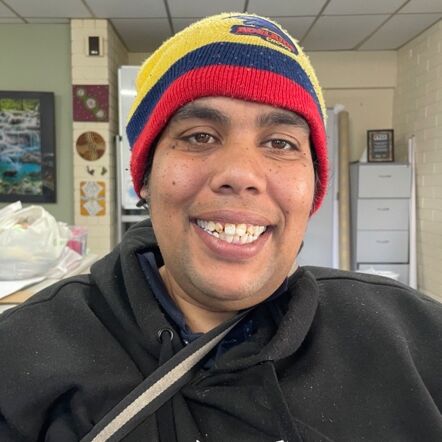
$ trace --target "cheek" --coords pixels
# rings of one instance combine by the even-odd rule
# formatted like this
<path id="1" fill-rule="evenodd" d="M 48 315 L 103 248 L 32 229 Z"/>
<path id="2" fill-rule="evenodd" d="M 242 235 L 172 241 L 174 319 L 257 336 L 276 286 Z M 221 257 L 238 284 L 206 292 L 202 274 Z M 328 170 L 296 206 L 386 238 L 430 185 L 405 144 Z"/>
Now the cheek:
<path id="1" fill-rule="evenodd" d="M 158 202 L 175 204 L 179 202 L 184 201 L 195 194 L 202 179 L 201 174 L 201 168 L 191 159 L 184 161 L 180 158 L 177 158 L 173 151 L 162 154 L 154 159 L 150 183 L 150 190 L 152 203 Z"/>
<path id="2" fill-rule="evenodd" d="M 299 164 L 297 168 L 282 168 L 273 174 L 274 178 L 272 187 L 275 196 L 279 202 L 281 207 L 286 215 L 295 214 L 299 219 L 304 214 L 307 219 L 314 201 L 314 172 L 312 166 Z"/>

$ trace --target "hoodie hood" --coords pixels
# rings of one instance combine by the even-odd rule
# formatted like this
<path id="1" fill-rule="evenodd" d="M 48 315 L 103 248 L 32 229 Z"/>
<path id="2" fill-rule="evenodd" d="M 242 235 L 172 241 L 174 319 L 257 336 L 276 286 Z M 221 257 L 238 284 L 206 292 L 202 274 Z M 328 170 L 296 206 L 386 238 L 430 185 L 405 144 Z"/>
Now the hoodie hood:
<path id="1" fill-rule="evenodd" d="M 160 350 L 160 345 L 157 338 L 158 330 L 172 327 L 154 296 L 140 266 L 137 255 L 149 251 L 153 252 L 159 268 L 163 263 L 150 220 L 146 220 L 135 225 L 126 233 L 122 242 L 113 252 L 95 264 L 91 270 L 91 276 L 124 329 L 135 329 L 143 343 L 150 353 L 158 357 Z M 235 354 L 230 358 L 224 358 L 223 369 L 229 370 L 242 368 L 267 360 L 279 360 L 295 352 L 303 342 L 312 324 L 318 305 L 318 287 L 313 275 L 301 269 L 289 278 L 287 293 L 274 301 L 256 305 L 251 314 L 276 317 L 270 310 L 276 310 L 279 324 L 267 330 L 258 330 L 259 347 L 251 343 L 249 352 L 244 353 L 243 345 L 241 355 Z M 182 347 L 179 337 L 175 334 L 174 347 L 178 349 Z M 112 268 L 112 278 L 108 277 Z"/>

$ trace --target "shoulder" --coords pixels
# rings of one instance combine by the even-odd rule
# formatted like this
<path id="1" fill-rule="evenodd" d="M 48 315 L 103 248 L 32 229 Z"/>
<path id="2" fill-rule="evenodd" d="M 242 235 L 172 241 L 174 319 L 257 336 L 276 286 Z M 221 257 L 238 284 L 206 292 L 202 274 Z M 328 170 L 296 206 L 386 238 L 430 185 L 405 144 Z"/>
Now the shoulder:
<path id="1" fill-rule="evenodd" d="M 45 289 L 20 306 L 4 312 L 0 317 L 0 378 L 11 381 L 11 385 L 28 385 L 29 391 L 33 390 L 33 384 L 44 379 L 47 383 L 52 373 L 57 377 L 50 384 L 63 383 L 60 374 L 79 376 L 83 373 L 102 369 L 106 370 L 109 354 L 117 348 L 112 334 L 103 321 L 99 305 L 103 300 L 103 296 L 88 275 L 69 278 Z M 14 373 L 26 373 L 27 377 L 14 376 Z M 4 386 L 0 384 L 0 397 Z"/>
<path id="2" fill-rule="evenodd" d="M 4 312 L 0 317 L 0 329 L 21 321 L 25 318 L 31 318 L 35 321 L 40 321 L 40 315 L 45 315 L 48 321 L 47 315 L 51 311 L 62 315 L 66 315 L 69 309 L 76 306 L 87 306 L 89 298 L 93 292 L 97 290 L 95 285 L 91 280 L 89 275 L 80 275 L 62 280 L 44 289 L 27 300 L 26 302 Z"/>
<path id="3" fill-rule="evenodd" d="M 422 293 L 406 285 L 392 279 L 380 276 L 355 272 L 322 267 L 307 266 L 303 268 L 318 284 L 320 292 L 320 296 L 345 297 L 352 299 L 358 299 L 365 298 L 373 300 L 376 299 L 382 299 L 386 301 L 392 298 L 405 300 L 405 299 L 433 307 L 440 310 L 442 306 L 437 300 Z"/>
<path id="4" fill-rule="evenodd" d="M 323 312 L 327 312 L 333 315 L 341 315 L 352 321 L 373 322 L 382 322 L 387 326 L 397 326 L 403 329 L 431 329 L 440 333 L 442 339 L 442 304 L 435 299 L 425 295 L 420 292 L 390 278 L 379 276 L 319 267 L 304 267 L 307 276 L 317 284 L 319 305 Z"/>
<path id="5" fill-rule="evenodd" d="M 103 327 L 94 312 L 93 299 L 100 295 L 95 285 L 90 281 L 89 276 L 85 275 L 66 279 L 43 290 L 19 306 L 9 310 L 0 315 L 0 359 L 7 360 L 10 367 L 21 362 L 35 354 L 52 358 L 59 356 L 67 362 L 75 353 L 71 345 L 73 341 L 90 340 L 85 335 L 85 330 L 95 333 L 103 334 Z"/>

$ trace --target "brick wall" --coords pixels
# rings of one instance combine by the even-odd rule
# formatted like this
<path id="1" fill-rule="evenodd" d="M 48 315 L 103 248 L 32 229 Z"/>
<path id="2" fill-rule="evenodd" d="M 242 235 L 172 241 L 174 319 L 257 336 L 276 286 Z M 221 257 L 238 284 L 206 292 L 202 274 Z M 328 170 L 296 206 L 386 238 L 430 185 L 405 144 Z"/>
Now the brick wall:
<path id="1" fill-rule="evenodd" d="M 442 299 L 442 137 L 442 21 L 440 21 L 398 51 L 398 77 L 394 103 L 393 119 L 395 131 L 397 158 L 406 159 L 406 149 L 408 137 L 415 134 L 416 140 L 417 205 L 417 248 L 418 286 L 420 290 L 432 296 Z"/>
<path id="2" fill-rule="evenodd" d="M 74 176 L 74 206 L 75 224 L 87 227 L 88 231 L 88 245 L 91 252 L 101 255 L 108 253 L 115 244 L 116 221 L 115 204 L 115 147 L 114 138 L 117 131 L 118 112 L 117 97 L 117 72 L 118 66 L 127 62 L 127 52 L 111 25 L 105 20 L 71 20 L 71 43 L 72 85 L 109 85 L 109 121 L 103 122 L 87 122 L 73 121 Z M 97 215 L 85 214 L 81 212 L 81 186 L 83 182 L 104 184 L 105 193 L 104 198 L 105 209 Z M 104 139 L 106 147 L 104 155 L 97 160 L 93 161 L 84 160 L 76 151 L 76 143 L 80 135 L 88 131 L 96 132 Z M 101 40 L 102 55 L 98 56 L 87 56 L 88 36 L 99 36 Z M 90 169 L 94 169 L 94 175 L 89 174 Z"/>

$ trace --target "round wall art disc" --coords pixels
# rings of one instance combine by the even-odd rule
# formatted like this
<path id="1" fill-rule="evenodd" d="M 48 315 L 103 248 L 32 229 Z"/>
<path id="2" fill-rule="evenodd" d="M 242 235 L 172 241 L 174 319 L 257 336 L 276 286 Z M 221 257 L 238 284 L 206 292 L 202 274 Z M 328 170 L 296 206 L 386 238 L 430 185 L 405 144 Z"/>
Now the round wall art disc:
<path id="1" fill-rule="evenodd" d="M 84 159 L 88 161 L 93 161 L 97 160 L 102 157 L 106 149 L 106 145 L 104 140 L 102 136 L 98 133 L 89 131 L 84 133 L 79 136 L 76 142 L 76 148 L 79 155 Z"/>

